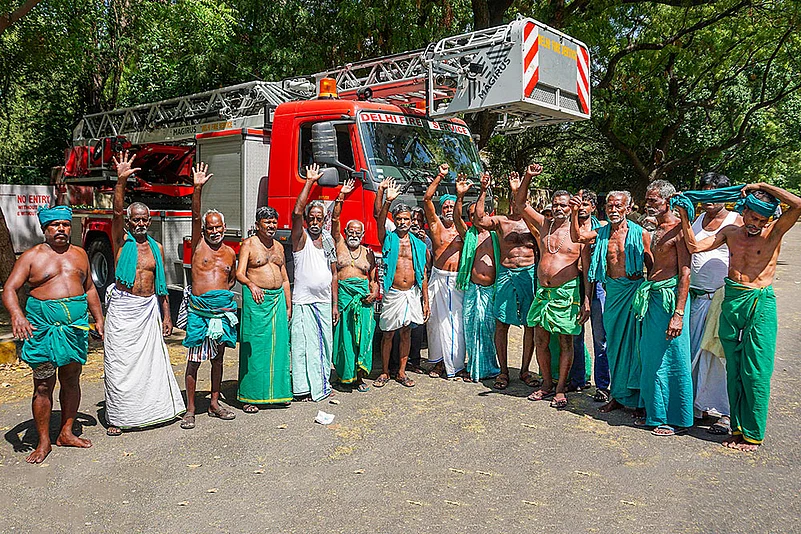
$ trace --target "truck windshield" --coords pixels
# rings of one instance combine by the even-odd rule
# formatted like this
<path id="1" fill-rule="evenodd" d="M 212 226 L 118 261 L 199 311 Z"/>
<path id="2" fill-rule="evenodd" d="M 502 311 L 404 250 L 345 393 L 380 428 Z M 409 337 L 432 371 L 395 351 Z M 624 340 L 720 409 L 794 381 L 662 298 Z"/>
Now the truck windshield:
<path id="1" fill-rule="evenodd" d="M 465 126 L 445 121 L 433 121 L 426 118 L 390 113 L 362 112 L 359 116 L 359 126 L 361 131 L 365 153 L 373 177 L 379 182 L 387 177 L 394 178 L 411 183 L 416 182 L 427 185 L 429 179 L 436 175 L 438 166 L 442 163 L 447 163 L 450 167 L 449 175 L 445 178 L 445 182 L 454 182 L 457 174 L 463 173 L 476 179 L 483 168 L 469 130 Z"/>

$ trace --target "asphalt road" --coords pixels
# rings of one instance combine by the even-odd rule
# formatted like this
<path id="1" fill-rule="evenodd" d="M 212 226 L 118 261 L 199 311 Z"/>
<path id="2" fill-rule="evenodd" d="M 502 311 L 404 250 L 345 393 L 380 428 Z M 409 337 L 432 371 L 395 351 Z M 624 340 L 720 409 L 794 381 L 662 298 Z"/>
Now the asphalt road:
<path id="1" fill-rule="evenodd" d="M 801 226 L 787 236 L 775 284 L 779 308 L 779 335 L 767 437 L 762 449 L 752 455 L 726 449 L 700 425 L 687 435 L 665 439 L 633 427 L 628 413 L 599 414 L 589 392 L 570 394 L 570 410 L 560 411 L 524 399 L 531 390 L 515 380 L 506 392 L 493 391 L 490 384 L 464 384 L 420 377 L 416 387 L 408 390 L 395 383 L 367 393 L 337 393 L 340 405 L 303 403 L 250 415 L 240 412 L 232 423 L 199 415 L 196 430 L 184 431 L 174 424 L 108 439 L 101 424 L 102 384 L 97 375 L 85 381 L 81 413 L 83 434 L 95 443 L 89 450 L 55 448 L 42 466 L 26 465 L 23 450 L 35 441 L 28 400 L 13 399 L 0 405 L 0 423 L 6 439 L 0 443 L 0 532 L 125 532 L 434 532 L 438 534 L 470 532 L 801 532 L 801 465 L 799 392 L 801 371 L 798 355 L 801 313 Z M 235 398 L 236 357 L 230 354 L 224 377 L 224 396 Z M 319 409 L 337 416 L 328 428 L 312 422 Z M 208 366 L 202 367 L 200 389 L 208 389 Z M 520 331 L 514 329 L 512 354 L 519 353 Z M 180 383 L 183 377 L 182 365 L 175 365 Z"/>

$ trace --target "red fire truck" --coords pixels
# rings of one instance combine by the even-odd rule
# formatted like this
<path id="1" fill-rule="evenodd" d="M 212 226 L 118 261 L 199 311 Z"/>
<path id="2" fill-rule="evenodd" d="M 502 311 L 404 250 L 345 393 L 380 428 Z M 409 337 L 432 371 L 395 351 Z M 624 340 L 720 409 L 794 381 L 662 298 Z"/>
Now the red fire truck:
<path id="1" fill-rule="evenodd" d="M 586 45 L 532 19 L 520 18 L 506 25 L 447 38 L 424 49 L 349 65 L 309 77 L 273 82 L 257 81 L 163 101 L 84 116 L 74 130 L 72 147 L 66 151 L 65 182 L 94 186 L 98 192 L 110 192 L 116 179 L 111 159 L 116 152 L 126 149 L 137 152 L 136 166 L 143 168 L 127 186 L 128 201 L 144 201 L 152 210 L 151 234 L 164 245 L 168 285 L 177 291 L 191 281 L 188 239 L 191 229 L 191 169 L 195 161 L 207 162 L 214 176 L 203 190 L 202 209 L 214 208 L 225 214 L 228 243 L 235 247 L 253 230 L 256 207 L 268 204 L 279 211 L 279 239 L 288 242 L 292 206 L 304 183 L 304 167 L 315 161 L 326 168 L 310 199 L 334 200 L 338 186 L 346 177 L 356 177 L 357 187 L 343 205 L 343 220 L 358 219 L 366 224 L 365 244 L 379 248 L 372 210 L 377 185 L 384 177 L 394 177 L 404 186 L 403 202 L 416 205 L 440 163 L 448 162 L 452 173 L 443 188 L 452 188 L 456 172 L 477 176 L 482 169 L 477 148 L 466 124 L 455 116 L 487 110 L 500 114 L 496 131 L 511 134 L 529 126 L 589 119 L 589 55 Z M 75 209 L 73 240 L 88 250 L 95 283 L 102 291 L 113 279 L 113 258 L 110 242 L 111 213 L 110 209 Z"/>

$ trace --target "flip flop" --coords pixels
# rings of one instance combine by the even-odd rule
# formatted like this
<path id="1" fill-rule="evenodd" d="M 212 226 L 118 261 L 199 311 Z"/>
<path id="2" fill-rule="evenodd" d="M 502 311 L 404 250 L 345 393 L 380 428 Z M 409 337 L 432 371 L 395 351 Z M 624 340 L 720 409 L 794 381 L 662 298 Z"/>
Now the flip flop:
<path id="1" fill-rule="evenodd" d="M 555 391 L 550 391 L 536 390 L 530 394 L 527 398 L 527 400 L 534 401 L 540 401 L 552 399 L 556 395 Z"/>
<path id="2" fill-rule="evenodd" d="M 441 378 L 444 371 L 444 365 L 440 362 L 439 362 L 428 373 L 429 377 L 434 378 Z"/>
<path id="3" fill-rule="evenodd" d="M 191 429 L 195 428 L 195 414 L 186 414 L 182 419 L 180 424 L 180 428 L 185 429 Z"/>
<path id="4" fill-rule="evenodd" d="M 415 384 L 413 380 L 407 376 L 402 377 L 404 378 L 397 378 L 396 381 L 402 385 L 406 387 L 414 387 Z"/>
<path id="5" fill-rule="evenodd" d="M 509 378 L 507 374 L 499 374 L 496 378 L 492 388 L 499 390 L 504 390 L 508 388 L 509 382 Z"/>
<path id="6" fill-rule="evenodd" d="M 721 419 L 716 422 L 707 429 L 708 433 L 716 435 L 728 435 L 730 431 L 730 427 L 729 424 L 721 423 Z"/>
<path id="7" fill-rule="evenodd" d="M 252 404 L 245 404 L 242 409 L 243 413 L 254 414 L 259 412 L 259 408 L 256 406 Z"/>
<path id="8" fill-rule="evenodd" d="M 657 436 L 662 437 L 675 436 L 687 433 L 688 429 L 681 427 L 675 427 L 665 424 L 663 424 L 658 426 L 651 431 L 651 434 Z"/>
<path id="9" fill-rule="evenodd" d="M 231 420 L 235 419 L 236 415 L 233 411 L 228 410 L 224 407 L 220 407 L 219 411 L 214 411 L 210 408 L 208 411 L 208 415 L 214 418 L 218 418 L 222 420 Z"/>
<path id="10" fill-rule="evenodd" d="M 568 400 L 566 396 L 564 398 L 560 399 L 558 399 L 554 398 L 550 403 L 550 407 L 558 409 L 562 409 L 567 407 L 568 405 Z"/>
<path id="11" fill-rule="evenodd" d="M 533 373 L 527 371 L 519 375 L 521 381 L 525 383 L 527 386 L 535 388 L 541 386 L 541 380 L 537 379 Z"/>
<path id="12" fill-rule="evenodd" d="M 362 383 L 358 385 L 355 389 L 356 391 L 361 392 L 366 392 L 370 390 L 370 386 L 363 382 Z"/>
<path id="13" fill-rule="evenodd" d="M 377 388 L 383 387 L 388 383 L 390 379 L 387 377 L 382 377 L 380 376 L 374 381 L 373 386 Z"/>
<path id="14" fill-rule="evenodd" d="M 119 436 L 123 433 L 121 429 L 117 427 L 109 426 L 107 429 L 107 436 L 115 437 Z"/>
<path id="15" fill-rule="evenodd" d="M 592 399 L 596 402 L 607 403 L 610 399 L 610 394 L 608 390 L 602 389 L 598 389 Z"/>

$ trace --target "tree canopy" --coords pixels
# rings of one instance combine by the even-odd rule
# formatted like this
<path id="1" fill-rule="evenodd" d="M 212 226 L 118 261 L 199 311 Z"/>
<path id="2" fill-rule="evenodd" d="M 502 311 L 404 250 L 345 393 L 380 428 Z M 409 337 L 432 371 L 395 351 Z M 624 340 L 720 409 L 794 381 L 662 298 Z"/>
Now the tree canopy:
<path id="1" fill-rule="evenodd" d="M 61 164 L 74 126 L 82 114 L 161 99 L 257 79 L 271 80 L 312 73 L 352 61 L 419 48 L 441 37 L 509 21 L 518 13 L 534 17 L 588 43 L 592 54 L 593 118 L 589 122 L 532 129 L 523 133 L 488 139 L 492 116 L 467 117 L 475 132 L 481 133 L 493 172 L 502 173 L 536 160 L 547 165 L 540 186 L 592 187 L 600 190 L 627 185 L 637 193 L 651 180 L 663 176 L 687 188 L 702 171 L 718 170 L 738 181 L 764 180 L 797 190 L 801 182 L 801 64 L 801 7 L 794 0 L 556 0 L 544 2 L 473 0 L 338 0 L 329 3 L 306 0 L 42 0 L 0 0 L 0 181 L 23 181 L 49 175 L 50 167 Z"/>

